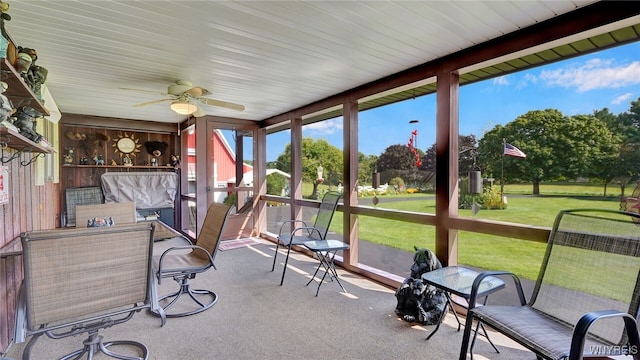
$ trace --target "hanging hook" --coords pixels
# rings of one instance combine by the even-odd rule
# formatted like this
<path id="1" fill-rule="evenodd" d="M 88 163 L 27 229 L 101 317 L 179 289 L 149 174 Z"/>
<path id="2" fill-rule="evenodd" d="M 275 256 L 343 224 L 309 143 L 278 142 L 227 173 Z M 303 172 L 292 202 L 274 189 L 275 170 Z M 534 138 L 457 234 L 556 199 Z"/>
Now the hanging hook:
<path id="1" fill-rule="evenodd" d="M 25 167 L 30 165 L 34 162 L 42 155 L 42 157 L 43 157 L 47 156 L 43 153 L 37 153 L 36 155 L 32 156 L 32 157 L 28 162 L 26 161 L 21 161 L 20 164 Z"/>
<path id="2" fill-rule="evenodd" d="M 2 164 L 6 164 L 18 158 L 22 152 L 23 151 L 18 151 L 7 158 L 5 158 L 4 153 L 4 148 L 2 148 L 2 158 L 1 156 L 0 161 Z"/>

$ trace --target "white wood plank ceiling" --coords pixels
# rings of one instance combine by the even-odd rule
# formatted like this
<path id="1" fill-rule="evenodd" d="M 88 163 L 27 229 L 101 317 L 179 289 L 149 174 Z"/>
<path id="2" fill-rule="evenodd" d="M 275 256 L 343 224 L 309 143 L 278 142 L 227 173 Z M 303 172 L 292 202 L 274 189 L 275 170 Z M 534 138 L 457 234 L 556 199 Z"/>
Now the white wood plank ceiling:
<path id="1" fill-rule="evenodd" d="M 186 118 L 171 111 L 168 101 L 138 108 L 131 105 L 166 98 L 167 86 L 177 80 L 187 80 L 210 91 L 208 97 L 245 105 L 243 112 L 205 105 L 201 107 L 210 115 L 256 120 L 261 120 L 397 72 L 455 52 L 587 5 L 592 1 L 248 1 L 29 1 L 9 1 L 12 20 L 6 23 L 6 28 L 18 45 L 38 50 L 37 64 L 49 70 L 46 84 L 62 113 L 67 113 L 177 123 Z M 121 88 L 133 88 L 147 91 L 125 90 Z"/>

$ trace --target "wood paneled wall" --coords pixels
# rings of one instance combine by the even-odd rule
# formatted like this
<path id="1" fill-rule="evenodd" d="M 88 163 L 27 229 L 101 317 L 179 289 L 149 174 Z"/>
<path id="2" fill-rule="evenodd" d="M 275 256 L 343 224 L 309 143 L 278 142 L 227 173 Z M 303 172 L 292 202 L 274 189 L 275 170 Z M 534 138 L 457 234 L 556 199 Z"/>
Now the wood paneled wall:
<path id="1" fill-rule="evenodd" d="M 19 286 L 22 279 L 22 259 L 19 238 L 20 233 L 24 231 L 47 229 L 55 228 L 59 224 L 60 210 L 60 184 L 48 182 L 40 186 L 35 186 L 35 164 L 24 166 L 20 164 L 20 160 L 28 160 L 32 154 L 23 154 L 20 158 L 16 159 L 5 165 L 9 167 L 9 202 L 0 206 L 0 349 L 0 353 L 4 352 L 12 341 L 15 323 L 15 306 L 17 299 Z M 9 156 L 15 151 L 10 149 L 3 149 L 4 157 Z"/>

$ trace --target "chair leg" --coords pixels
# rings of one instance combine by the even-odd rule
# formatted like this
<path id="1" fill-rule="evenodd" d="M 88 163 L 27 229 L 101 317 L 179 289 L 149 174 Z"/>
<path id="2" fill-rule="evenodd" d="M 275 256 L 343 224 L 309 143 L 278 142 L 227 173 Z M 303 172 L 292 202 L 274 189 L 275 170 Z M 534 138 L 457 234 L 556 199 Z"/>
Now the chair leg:
<path id="1" fill-rule="evenodd" d="M 161 308 L 165 311 L 165 316 L 171 318 L 189 316 L 202 312 L 210 308 L 217 302 L 218 298 L 217 294 L 215 292 L 208 290 L 193 289 L 190 285 L 188 275 L 175 280 L 179 282 L 180 286 L 178 291 L 163 296 L 158 299 L 158 303 L 170 299 L 169 303 Z M 168 310 L 174 306 L 182 296 L 182 294 L 188 294 L 189 296 L 198 306 L 195 310 L 176 313 L 168 313 Z M 195 295 L 203 295 L 208 296 L 212 299 L 208 302 L 201 302 Z M 151 313 L 157 316 L 161 316 L 157 311 L 150 310 Z"/>
<path id="2" fill-rule="evenodd" d="M 496 346 L 489 337 L 489 336 L 485 327 L 483 323 L 479 322 L 478 321 L 476 328 L 476 334 L 478 330 L 478 328 L 481 328 L 483 332 L 485 337 L 490 344 L 496 352 L 496 353 L 500 353 L 499 349 Z M 473 343 L 471 346 L 471 351 L 473 354 Z M 475 334 L 474 336 L 474 342 L 475 340 Z"/>
<path id="3" fill-rule="evenodd" d="M 271 271 L 274 271 L 277 258 L 279 246 L 279 239 L 276 244 L 276 248 L 275 250 L 273 263 Z"/>
<path id="4" fill-rule="evenodd" d="M 288 261 L 291 249 L 291 246 L 288 246 L 288 248 L 285 260 L 283 271 L 280 284 L 282 287 L 284 279 L 286 271 L 288 265 Z"/>

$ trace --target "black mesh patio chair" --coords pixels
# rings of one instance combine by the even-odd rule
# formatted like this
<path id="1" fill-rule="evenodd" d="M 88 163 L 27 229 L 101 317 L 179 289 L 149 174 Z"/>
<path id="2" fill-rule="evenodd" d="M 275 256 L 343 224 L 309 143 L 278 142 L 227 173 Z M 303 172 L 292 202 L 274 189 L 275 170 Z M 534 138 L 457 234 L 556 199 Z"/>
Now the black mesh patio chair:
<path id="1" fill-rule="evenodd" d="M 99 351 L 110 357 L 121 359 L 148 359 L 149 351 L 144 344 L 132 340 L 103 341 L 103 336 L 97 332 L 102 329 L 112 327 L 131 319 L 134 313 L 154 307 L 154 300 L 150 285 L 153 279 L 151 262 L 154 224 L 147 223 L 106 227 L 46 230 L 22 233 L 24 279 L 20 292 L 16 315 L 16 326 L 15 343 L 21 343 L 31 336 L 23 351 L 22 360 L 29 360 L 37 340 L 43 335 L 56 339 L 87 334 L 83 347 L 58 359 L 92 359 Z M 54 358 L 51 349 L 46 349 L 47 358 Z M 43 359 L 42 353 L 36 357 Z"/>
<path id="2" fill-rule="evenodd" d="M 163 278 L 173 278 L 179 285 L 179 289 L 175 292 L 164 295 L 158 298 L 158 302 L 163 309 L 166 316 L 171 318 L 187 316 L 199 313 L 212 307 L 217 301 L 218 297 L 216 293 L 207 289 L 193 289 L 188 280 L 195 278 L 196 274 L 202 273 L 212 268 L 216 269 L 214 262 L 226 221 L 232 208 L 230 204 L 213 203 L 209 207 L 201 230 L 197 238 L 196 244 L 180 244 L 168 248 L 159 255 L 154 254 L 154 264 L 157 270 L 156 275 L 159 285 Z M 193 301 L 189 305 L 177 303 L 184 293 Z M 156 248 L 164 245 L 160 243 L 156 243 Z M 171 310 L 174 306 L 178 307 Z"/>
<path id="3" fill-rule="evenodd" d="M 282 224 L 279 233 L 271 272 L 274 271 L 277 259 L 278 250 L 281 245 L 287 248 L 287 252 L 281 279 L 280 285 L 282 285 L 284 280 L 291 248 L 294 246 L 303 246 L 305 242 L 316 240 L 325 240 L 328 232 L 331 221 L 338 205 L 341 193 L 334 191 L 329 191 L 324 195 L 321 203 L 315 218 L 313 226 L 309 226 L 305 221 L 299 220 L 292 220 L 286 221 Z M 292 231 L 288 232 L 287 228 L 295 227 Z"/>
<path id="4" fill-rule="evenodd" d="M 474 281 L 459 360 L 466 359 L 473 319 L 483 323 L 512 339 L 535 353 L 538 359 L 562 359 L 577 360 L 587 356 L 603 356 L 632 355 L 634 360 L 640 360 L 640 343 L 637 322 L 640 299 L 640 215 L 612 210 L 579 209 L 562 211 L 557 216 L 550 236 L 540 272 L 531 297 L 527 304 L 518 276 L 506 271 L 489 271 L 481 273 Z M 521 303 L 515 306 L 497 305 L 475 306 L 478 287 L 483 278 L 490 275 L 512 277 Z M 470 348 L 472 359 L 475 340 L 475 333 Z"/>

